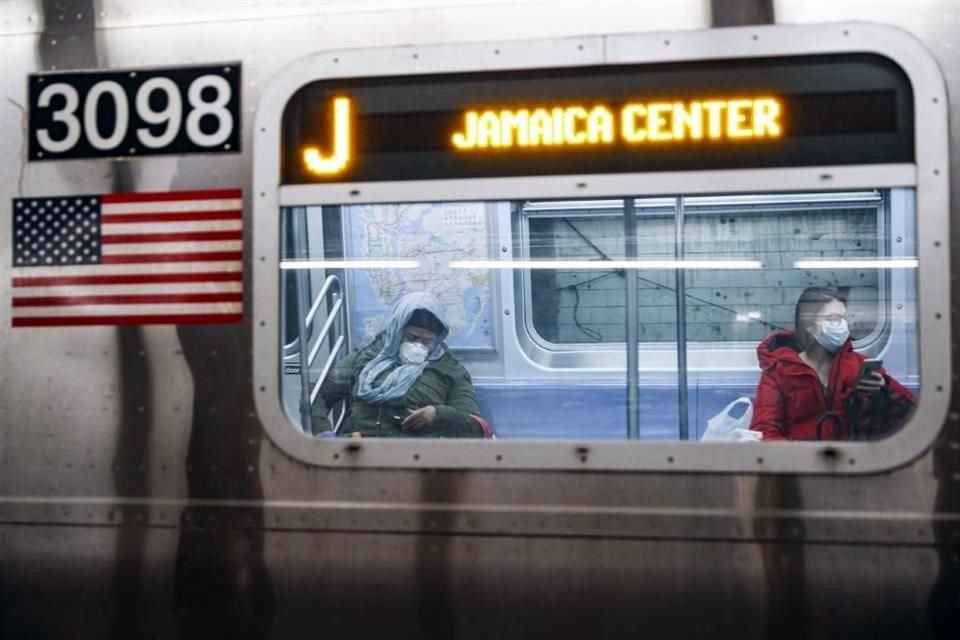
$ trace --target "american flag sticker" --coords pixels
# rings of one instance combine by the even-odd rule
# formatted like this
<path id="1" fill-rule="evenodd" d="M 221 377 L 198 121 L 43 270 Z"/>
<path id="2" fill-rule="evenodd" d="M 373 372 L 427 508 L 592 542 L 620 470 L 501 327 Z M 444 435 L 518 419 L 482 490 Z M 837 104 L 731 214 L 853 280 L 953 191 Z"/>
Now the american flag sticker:
<path id="1" fill-rule="evenodd" d="M 236 323 L 242 319 L 242 193 L 240 189 L 28 198 L 13 199 L 12 326 L 20 327 L 99 325 L 195 324 Z"/>

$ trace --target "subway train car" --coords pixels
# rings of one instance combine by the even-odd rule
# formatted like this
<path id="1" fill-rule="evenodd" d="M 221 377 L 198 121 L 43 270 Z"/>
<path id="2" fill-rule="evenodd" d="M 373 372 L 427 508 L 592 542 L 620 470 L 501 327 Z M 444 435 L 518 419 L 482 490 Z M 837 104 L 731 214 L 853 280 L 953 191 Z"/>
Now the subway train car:
<path id="1" fill-rule="evenodd" d="M 5 0 L 0 4 L 0 190 L 5 221 L 0 231 L 0 632 L 3 638 L 738 638 L 960 638 L 960 410 L 957 299 L 960 4 L 954 0 L 859 2 L 781 0 L 504 2 L 500 0 L 252 2 Z M 389 384 L 368 374 L 363 355 L 430 387 L 437 401 L 376 394 Z M 397 346 L 410 325 L 429 334 L 428 360 L 399 360 Z M 409 324 L 404 300 L 430 293 L 431 326 Z M 830 328 L 845 331 L 820 363 L 808 360 Z M 813 287 L 837 297 L 802 313 L 797 301 Z M 808 386 L 778 386 L 770 380 L 792 367 Z M 788 415 L 812 415 L 806 432 L 783 430 Z M 855 364 L 849 380 L 839 378 L 841 357 Z M 883 388 L 856 392 L 868 376 Z"/>

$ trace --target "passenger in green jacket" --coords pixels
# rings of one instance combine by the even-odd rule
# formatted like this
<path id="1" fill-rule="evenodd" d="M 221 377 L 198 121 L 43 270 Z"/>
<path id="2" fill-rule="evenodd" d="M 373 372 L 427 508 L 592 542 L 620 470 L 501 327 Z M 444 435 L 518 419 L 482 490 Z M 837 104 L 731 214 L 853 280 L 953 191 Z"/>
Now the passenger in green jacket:
<path id="1" fill-rule="evenodd" d="M 327 408 L 345 397 L 349 397 L 349 416 L 340 435 L 360 434 L 365 437 L 484 437 L 490 435 L 486 424 L 481 418 L 469 372 L 450 354 L 444 341 L 449 331 L 440 302 L 431 293 L 415 292 L 405 296 L 396 303 L 387 326 L 370 344 L 356 351 L 337 364 L 319 389 Z"/>

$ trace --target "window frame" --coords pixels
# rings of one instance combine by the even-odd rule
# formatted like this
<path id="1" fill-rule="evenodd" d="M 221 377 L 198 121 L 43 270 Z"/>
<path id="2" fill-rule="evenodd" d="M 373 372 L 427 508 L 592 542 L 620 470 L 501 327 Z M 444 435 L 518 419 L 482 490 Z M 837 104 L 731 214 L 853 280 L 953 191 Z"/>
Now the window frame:
<path id="1" fill-rule="evenodd" d="M 714 472 L 863 473 L 892 469 L 919 456 L 931 445 L 946 419 L 951 383 L 949 354 L 950 326 L 949 251 L 942 239 L 949 236 L 949 194 L 946 128 L 948 103 L 942 75 L 932 55 L 916 40 L 898 29 L 874 24 L 848 23 L 811 26 L 771 26 L 672 33 L 664 46 L 664 34 L 594 36 L 488 44 L 443 45 L 319 52 L 293 63 L 278 74 L 263 93 L 254 124 L 252 290 L 253 391 L 259 416 L 270 439 L 289 455 L 308 464 L 344 468 L 373 467 L 404 468 L 589 470 Z M 747 444 L 678 442 L 598 441 L 362 440 L 319 439 L 303 435 L 283 414 L 280 395 L 279 214 L 283 206 L 431 201 L 602 198 L 677 193 L 687 196 L 730 193 L 770 194 L 772 183 L 782 192 L 910 187 L 915 188 L 919 365 L 923 397 L 909 423 L 890 438 L 870 443 L 810 442 Z M 319 79 L 637 63 L 651 63 L 837 53 L 876 53 L 894 61 L 905 72 L 913 88 L 916 163 L 648 173 L 547 176 L 305 185 L 280 185 L 281 116 L 289 98 L 304 85 Z M 513 278 L 504 278 L 503 299 L 513 300 Z"/>
<path id="2" fill-rule="evenodd" d="M 820 203 L 828 209 L 871 209 L 875 211 L 877 223 L 878 258 L 888 257 L 887 247 L 882 243 L 889 221 L 890 204 L 887 189 L 872 203 L 867 203 L 866 192 L 861 200 L 854 199 L 855 194 L 816 193 L 805 199 L 802 194 L 778 194 L 770 196 L 768 202 L 758 201 L 752 202 L 745 196 L 743 206 L 756 207 L 749 209 L 736 209 L 736 203 L 713 203 L 708 201 L 724 198 L 698 198 L 707 202 L 685 204 L 685 214 L 688 219 L 698 215 L 708 216 L 729 214 L 750 215 L 767 213 L 782 209 L 786 211 L 796 211 L 805 206 Z M 554 353 L 574 352 L 600 354 L 622 352 L 626 345 L 625 341 L 581 342 L 552 342 L 541 335 L 531 317 L 532 295 L 531 270 L 523 270 L 520 279 L 521 292 L 516 299 L 522 302 L 523 312 L 517 315 L 518 328 L 524 332 L 518 336 L 530 357 L 547 367 Z M 888 273 L 880 272 L 879 277 L 876 311 L 880 320 L 869 333 L 856 341 L 857 351 L 875 353 L 885 346 L 882 341 L 891 331 L 888 323 L 891 288 Z M 520 211 L 515 237 L 521 245 L 514 250 L 524 259 L 529 259 L 530 232 L 529 227 L 531 217 L 554 219 L 565 217 L 560 208 L 554 209 L 545 206 L 530 214 Z M 688 351 L 696 351 L 720 349 L 743 352 L 752 371 L 755 367 L 756 341 L 687 340 Z M 675 354 L 676 340 L 658 341 L 640 341 L 639 346 L 641 357 L 648 356 L 667 350 Z M 588 219 L 602 216 L 598 211 L 584 214 L 572 208 L 575 218 Z M 639 221 L 641 209 L 662 208 L 658 205 L 641 204 L 639 197 L 637 207 Z M 585 364 L 589 367 L 604 366 L 604 361 Z M 810 208 L 821 212 L 824 208 L 811 206 Z M 676 197 L 670 197 L 658 199 L 674 201 Z M 585 365 L 579 362 L 568 367 Z M 845 207 L 844 194 L 849 198 Z M 561 363 L 554 368 L 565 368 Z M 692 372 L 702 367 L 691 367 Z M 595 210 L 597 201 L 591 201 Z M 831 199 L 831 195 L 841 196 Z"/>

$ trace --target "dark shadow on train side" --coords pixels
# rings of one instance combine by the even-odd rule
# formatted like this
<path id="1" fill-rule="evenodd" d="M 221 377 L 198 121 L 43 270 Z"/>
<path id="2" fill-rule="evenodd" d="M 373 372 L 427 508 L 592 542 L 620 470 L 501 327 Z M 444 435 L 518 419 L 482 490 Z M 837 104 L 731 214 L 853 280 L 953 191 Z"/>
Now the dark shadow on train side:
<path id="1" fill-rule="evenodd" d="M 144 562 L 149 529 L 141 525 L 147 520 L 149 508 L 137 505 L 112 509 L 110 520 L 118 524 L 107 578 L 109 599 L 102 607 L 103 616 L 98 620 L 85 615 L 53 616 L 32 613 L 29 606 L 24 614 L 31 620 L 21 628 L 42 637 L 46 630 L 59 637 L 100 631 L 113 639 L 145 636 L 144 604 L 146 591 Z M 111 476 L 114 484 L 114 495 L 119 498 L 143 498 L 150 495 L 148 468 L 150 436 L 153 428 L 152 419 L 151 377 L 142 327 L 117 327 L 116 332 L 118 393 L 120 402 L 117 437 L 112 460 Z M 42 10 L 44 30 L 37 40 L 42 69 L 87 69 L 100 67 L 96 38 L 96 8 L 93 0 L 42 0 Z M 113 162 L 111 166 L 111 189 L 115 192 L 135 190 L 135 179 L 131 166 L 123 162 Z M 99 591 L 95 589 L 81 589 L 80 597 L 66 597 L 80 610 L 90 610 Z M 90 585 L 94 576 L 81 574 L 66 577 L 66 583 L 77 580 Z M 61 628 L 66 624 L 72 625 L 78 618 L 90 621 L 85 628 Z"/>
<path id="2" fill-rule="evenodd" d="M 150 393 L 151 377 L 142 327 L 118 327 L 117 335 L 119 357 L 118 368 L 120 408 L 120 424 L 114 456 L 112 473 L 117 497 L 143 498 L 151 495 L 148 476 L 149 440 L 154 425 L 152 419 L 153 400 Z M 117 640 L 143 635 L 143 610 L 145 576 L 144 557 L 149 529 L 141 525 L 149 516 L 149 506 L 134 505 L 116 509 L 115 515 L 123 524 L 117 532 L 112 571 L 112 594 L 109 609 L 109 637 Z"/>
<path id="3" fill-rule="evenodd" d="M 946 423 L 933 448 L 933 470 L 937 485 L 936 494 L 932 516 L 932 526 L 938 560 L 938 574 L 929 595 L 927 613 L 930 627 L 936 640 L 952 640 L 960 636 L 960 528 L 957 523 L 960 513 L 960 398 L 957 391 L 957 374 L 954 368 L 954 386 L 951 394 L 952 398 Z M 957 363 L 957 338 L 960 334 L 960 317 L 954 307 L 951 318 L 953 340 L 952 359 L 955 368 Z M 952 256 L 954 266 L 958 263 L 957 249 L 960 245 L 960 224 L 952 223 Z M 953 301 L 960 299 L 960 285 L 955 278 L 951 284 Z M 953 520 L 947 519 L 944 515 L 953 515 Z"/>
<path id="4" fill-rule="evenodd" d="M 457 578 L 454 567 L 454 537 L 447 535 L 434 536 L 418 535 L 415 544 L 415 599 L 421 636 L 425 640 L 445 640 L 462 636 L 457 632 L 456 595 Z M 442 472 L 425 472 L 420 474 L 420 504 L 426 506 L 437 504 L 457 504 L 459 491 L 457 486 L 459 474 Z M 421 510 L 419 531 L 434 529 L 449 531 L 455 524 L 455 514 L 448 509 L 439 514 L 433 514 L 428 510 Z"/>
<path id="5" fill-rule="evenodd" d="M 249 340 L 244 326 L 178 327 L 178 335 L 195 382 L 194 403 L 186 463 L 188 495 L 189 499 L 231 499 L 263 502 L 263 492 L 259 475 L 259 457 L 262 434 L 247 389 L 249 377 L 242 355 Z M 262 508 L 243 507 L 239 527 L 234 523 L 218 525 L 203 508 L 188 507 L 183 511 L 176 557 L 175 590 L 177 618 L 181 637 L 208 640 L 213 637 L 246 638 L 265 638 L 272 620 L 273 604 L 272 582 L 264 560 L 264 516 Z"/>
<path id="6" fill-rule="evenodd" d="M 249 639 L 266 637 L 272 624 L 274 606 L 273 583 L 264 559 L 265 519 L 262 506 L 264 497 L 260 474 L 260 451 L 264 436 L 250 392 L 249 324 L 243 323 L 223 326 L 177 326 L 177 334 L 194 382 L 193 407 L 186 462 L 187 486 L 189 500 L 243 500 L 262 505 L 239 507 L 230 523 L 218 524 L 214 513 L 188 505 L 181 515 L 174 582 L 177 623 L 181 638 L 203 640 L 214 638 Z M 191 160 L 182 160 L 170 189 L 199 188 L 188 176 L 202 174 Z"/>
<path id="7" fill-rule="evenodd" d="M 960 516 L 960 445 L 960 421 L 955 417 L 960 410 L 955 394 L 950 418 L 934 448 L 934 474 L 937 480 L 937 489 L 933 514 L 952 514 L 954 521 L 943 517 L 934 518 L 932 524 L 938 559 L 938 575 L 929 595 L 928 604 L 928 618 L 930 627 L 936 640 L 952 640 L 960 636 L 960 532 L 955 519 Z M 954 336 L 960 328 L 954 322 Z"/>

